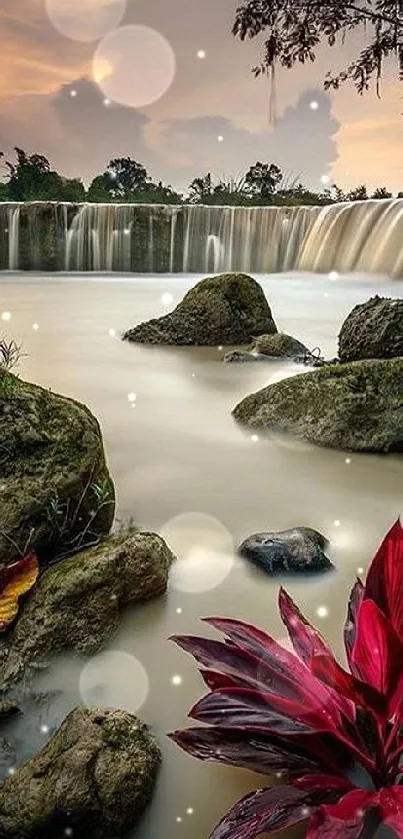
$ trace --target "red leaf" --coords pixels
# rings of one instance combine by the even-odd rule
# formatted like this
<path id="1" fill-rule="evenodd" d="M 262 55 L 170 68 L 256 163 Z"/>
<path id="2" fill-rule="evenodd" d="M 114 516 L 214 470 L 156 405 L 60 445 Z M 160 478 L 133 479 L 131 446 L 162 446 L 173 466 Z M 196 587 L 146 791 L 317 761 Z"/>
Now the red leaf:
<path id="1" fill-rule="evenodd" d="M 321 806 L 312 817 L 306 839 L 352 839 L 359 839 L 362 833 L 364 812 L 376 794 L 366 790 L 357 789 L 347 794 L 335 805 L 329 805 Z"/>
<path id="2" fill-rule="evenodd" d="M 373 600 L 390 620 L 397 634 L 403 639 L 403 529 L 398 519 L 385 537 L 372 562 L 367 577 L 365 587 L 365 599 Z"/>
<path id="3" fill-rule="evenodd" d="M 312 672 L 325 683 L 354 703 L 359 707 L 366 709 L 370 708 L 376 713 L 384 716 L 387 710 L 387 705 L 385 697 L 370 685 L 355 678 L 344 670 L 338 663 L 332 654 L 324 655 L 314 655 L 311 665 Z"/>
<path id="4" fill-rule="evenodd" d="M 342 727 L 340 716 L 340 704 L 344 713 L 351 718 L 351 713 L 344 700 L 340 698 L 314 677 L 306 665 L 295 655 L 284 648 L 268 635 L 259 629 L 241 621 L 218 618 L 205 618 L 206 622 L 225 634 L 238 647 L 259 659 L 259 665 L 263 673 L 265 665 L 269 666 L 271 683 L 264 680 L 262 675 L 263 689 L 266 693 L 293 699 L 305 704 L 308 702 L 317 709 L 320 705 L 331 711 Z M 174 639 L 180 643 L 181 639 Z M 235 647 L 228 646 L 228 650 Z M 243 672 L 240 677 L 244 678 Z"/>
<path id="5" fill-rule="evenodd" d="M 307 755 L 292 742 L 262 733 L 254 733 L 237 729 L 230 729 L 218 726 L 213 728 L 191 728 L 185 731 L 178 731 L 168 736 L 185 751 L 198 759 L 205 761 L 214 761 L 247 769 L 267 776 L 279 772 L 286 772 L 286 774 L 304 773 L 318 770 L 317 764 L 311 756 Z"/>
<path id="6" fill-rule="evenodd" d="M 362 681 L 366 682 L 382 694 L 391 702 L 395 695 L 401 673 L 401 663 L 403 659 L 403 644 L 390 623 L 375 603 L 371 600 L 365 600 L 360 607 L 358 618 L 358 631 L 352 655 L 352 659 Z"/>
<path id="7" fill-rule="evenodd" d="M 209 839 L 253 839 L 266 831 L 274 831 L 297 823 L 307 819 L 303 809 L 307 798 L 307 794 L 286 786 L 282 786 L 269 789 L 259 790 L 244 797 L 231 809 L 217 826 L 211 835 Z"/>
<path id="8" fill-rule="evenodd" d="M 331 654 L 329 647 L 318 631 L 307 621 L 291 598 L 282 587 L 279 593 L 279 606 L 281 617 L 286 628 L 295 651 L 301 660 L 309 667 L 313 655 L 317 653 Z"/>
<path id="9" fill-rule="evenodd" d="M 316 732 L 320 730 L 331 731 L 332 727 L 324 715 L 320 718 L 312 712 L 286 700 L 271 701 L 273 698 L 253 690 L 240 688 L 231 688 L 216 691 L 199 700 L 189 713 L 189 717 L 211 725 L 224 725 L 229 728 L 239 728 L 271 732 L 288 736 Z M 282 711 L 277 707 L 281 703 Z"/>
<path id="10" fill-rule="evenodd" d="M 403 790 L 402 786 L 395 786 L 385 789 L 381 789 L 378 795 L 378 808 L 380 812 L 382 820 L 382 824 L 393 830 L 399 839 L 403 838 Z"/>
<path id="11" fill-rule="evenodd" d="M 354 669 L 354 664 L 352 661 L 352 653 L 354 646 L 356 637 L 358 612 L 364 597 L 364 587 L 361 581 L 358 578 L 350 593 L 346 620 L 344 628 L 344 642 L 348 664 L 352 673 L 356 676 L 357 674 Z"/>

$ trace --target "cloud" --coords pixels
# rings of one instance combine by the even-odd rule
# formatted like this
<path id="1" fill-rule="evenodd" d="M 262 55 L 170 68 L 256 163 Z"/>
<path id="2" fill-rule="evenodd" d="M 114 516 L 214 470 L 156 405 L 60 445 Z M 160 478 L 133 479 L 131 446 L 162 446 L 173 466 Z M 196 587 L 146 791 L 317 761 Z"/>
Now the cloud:
<path id="1" fill-rule="evenodd" d="M 265 132 L 250 131 L 236 126 L 232 121 L 218 116 L 201 117 L 187 120 L 168 120 L 157 128 L 152 122 L 146 126 L 146 135 L 149 142 L 164 161 L 171 178 L 179 178 L 183 187 L 196 175 L 210 171 L 216 176 L 239 176 L 258 160 L 277 163 L 291 178 L 298 177 L 310 187 L 320 188 L 320 176 L 330 172 L 337 158 L 335 136 L 340 126 L 331 114 L 329 98 L 319 91 L 306 91 L 294 107 L 288 107 L 273 129 Z M 319 107 L 315 112 L 310 109 L 311 100 L 317 100 Z"/>

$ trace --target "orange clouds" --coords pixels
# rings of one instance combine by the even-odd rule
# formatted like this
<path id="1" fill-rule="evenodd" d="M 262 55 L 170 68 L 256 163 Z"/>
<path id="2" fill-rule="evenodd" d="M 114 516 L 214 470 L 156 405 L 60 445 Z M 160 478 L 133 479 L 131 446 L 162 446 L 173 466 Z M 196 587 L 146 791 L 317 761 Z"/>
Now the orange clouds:
<path id="1" fill-rule="evenodd" d="M 19 0 L 7 9 L 1 8 L 0 13 L 0 105 L 2 111 L 10 108 L 18 110 L 17 100 L 23 96 L 33 94 L 49 94 L 87 71 L 90 51 L 88 47 L 67 40 L 58 35 L 51 26 L 45 13 L 43 0 Z"/>

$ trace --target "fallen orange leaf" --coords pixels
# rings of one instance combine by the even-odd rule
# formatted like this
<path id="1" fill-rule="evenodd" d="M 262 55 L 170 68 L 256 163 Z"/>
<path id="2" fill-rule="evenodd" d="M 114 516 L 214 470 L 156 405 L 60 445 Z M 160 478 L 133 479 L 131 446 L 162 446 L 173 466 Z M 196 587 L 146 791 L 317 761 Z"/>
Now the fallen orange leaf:
<path id="1" fill-rule="evenodd" d="M 37 580 L 39 573 L 39 565 L 38 560 L 35 554 L 31 553 L 22 559 L 4 568 L 0 569 L 0 631 L 4 631 L 16 617 L 18 613 L 18 602 L 20 597 L 31 589 Z"/>

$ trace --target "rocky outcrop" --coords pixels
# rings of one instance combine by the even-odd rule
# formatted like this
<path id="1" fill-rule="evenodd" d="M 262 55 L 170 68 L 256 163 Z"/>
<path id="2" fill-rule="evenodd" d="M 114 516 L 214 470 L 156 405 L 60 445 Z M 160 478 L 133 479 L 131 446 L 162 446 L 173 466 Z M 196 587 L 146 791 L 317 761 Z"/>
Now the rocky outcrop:
<path id="1" fill-rule="evenodd" d="M 247 538 L 239 547 L 238 553 L 271 575 L 286 573 L 309 573 L 330 570 L 333 566 L 325 551 L 328 546 L 326 538 L 316 531 L 306 527 L 298 527 L 285 531 L 256 533 Z"/>
<path id="2" fill-rule="evenodd" d="M 232 412 L 235 419 L 249 426 L 270 429 L 290 434 L 318 445 L 354 451 L 386 453 L 403 451 L 403 357 L 389 360 L 371 360 L 325 367 L 275 383 L 245 398 Z"/>
<path id="3" fill-rule="evenodd" d="M 213 346 L 218 345 L 249 344 L 253 335 L 266 333 L 273 334 L 278 332 L 262 288 L 253 278 L 245 274 L 224 274 L 203 280 L 188 292 L 174 311 L 162 317 L 142 323 L 127 331 L 123 336 L 124 340 L 149 344 Z"/>
<path id="4" fill-rule="evenodd" d="M 271 334 L 267 334 L 255 337 L 252 344 L 247 351 L 238 350 L 234 350 L 227 353 L 224 357 L 224 362 L 268 361 L 278 359 L 286 359 L 298 362 L 305 363 L 315 362 L 320 360 L 315 356 L 300 342 L 292 337 L 282 333 Z"/>
<path id="5" fill-rule="evenodd" d="M 49 743 L 34 757 L 26 762 L 0 786 L 0 836 L 4 839 L 64 839 L 68 836 L 90 839 L 109 839 L 122 836 L 134 826 L 151 798 L 160 762 L 160 751 L 145 724 L 129 713 L 121 711 L 90 709 L 79 707 L 69 715 Z"/>
<path id="6" fill-rule="evenodd" d="M 310 356 L 310 351 L 298 340 L 284 333 L 278 333 L 274 335 L 261 335 L 255 338 L 251 347 L 250 352 L 277 358 L 282 357 L 293 359 L 306 354 Z"/>
<path id="7" fill-rule="evenodd" d="M 121 615 L 127 607 L 160 595 L 166 590 L 169 570 L 174 557 L 162 538 L 155 533 L 139 532 L 134 534 L 113 536 L 101 542 L 98 546 L 51 566 L 42 574 L 29 598 L 23 607 L 15 628 L 7 639 L 8 653 L 0 669 L 0 682 L 7 684 L 21 676 L 27 665 L 46 659 L 63 650 L 71 650 L 81 653 L 93 653 L 100 649 L 118 626 Z"/>
<path id="8" fill-rule="evenodd" d="M 365 359 L 385 359 L 397 357 L 403 357 L 403 299 L 392 299 L 375 296 L 364 303 L 355 306 L 344 322 L 339 335 L 339 357 L 342 362 L 346 362 Z"/>
<path id="9" fill-rule="evenodd" d="M 0 367 L 0 505 L 1 509 L 0 564 L 7 564 L 18 558 L 26 551 L 36 551 L 42 565 L 59 552 L 73 550 L 109 532 L 114 516 L 115 503 L 114 488 L 107 467 L 99 424 L 88 408 L 78 402 L 22 380 Z"/>

